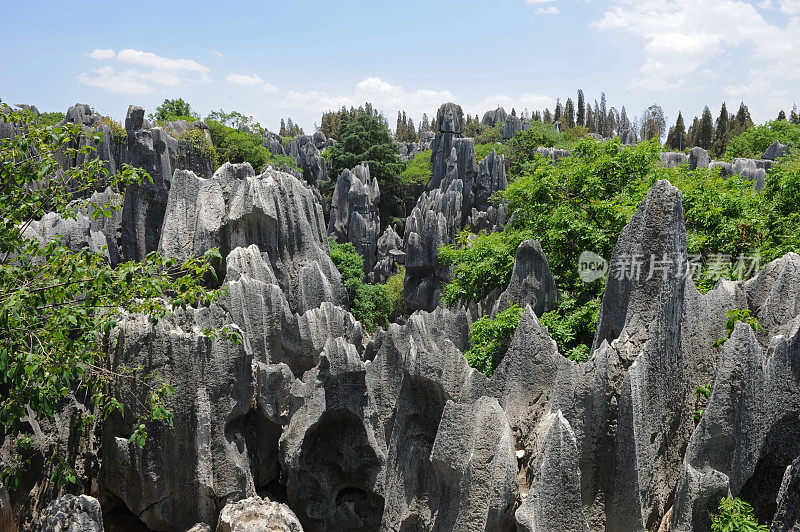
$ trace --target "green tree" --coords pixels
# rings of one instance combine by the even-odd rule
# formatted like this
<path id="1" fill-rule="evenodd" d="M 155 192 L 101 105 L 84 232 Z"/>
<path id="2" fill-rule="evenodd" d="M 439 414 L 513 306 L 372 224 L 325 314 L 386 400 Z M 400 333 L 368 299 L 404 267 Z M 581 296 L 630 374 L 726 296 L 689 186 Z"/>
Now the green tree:
<path id="1" fill-rule="evenodd" d="M 165 121 L 186 120 L 192 123 L 200 118 L 198 114 L 192 111 L 190 104 L 181 98 L 175 99 L 165 99 L 161 105 L 157 106 L 154 113 L 150 114 L 150 118 L 155 120 L 159 123 Z"/>
<path id="2" fill-rule="evenodd" d="M 653 104 L 646 109 L 641 119 L 640 136 L 643 140 L 655 139 L 660 140 L 664 133 L 666 122 L 663 110 L 659 105 Z"/>
<path id="3" fill-rule="evenodd" d="M 575 117 L 575 111 L 573 101 L 568 97 L 565 107 L 565 123 L 567 127 L 571 129 L 576 126 Z"/>
<path id="4" fill-rule="evenodd" d="M 557 99 L 555 110 L 555 112 L 553 116 L 553 123 L 557 123 L 561 121 L 562 113 L 563 112 L 562 105 L 560 101 L 560 99 Z"/>
<path id="5" fill-rule="evenodd" d="M 578 90 L 577 107 L 577 125 L 581 126 L 585 125 L 586 114 L 585 109 L 585 100 L 583 91 L 580 89 Z"/>
<path id="6" fill-rule="evenodd" d="M 798 114 L 797 104 L 794 104 L 793 108 L 790 115 L 790 122 L 794 124 L 800 125 L 800 114 Z"/>
<path id="7" fill-rule="evenodd" d="M 399 160 L 398 149 L 384 120 L 370 107 L 366 106 L 342 115 L 341 141 L 331 148 L 331 175 L 337 177 L 346 169 L 350 169 L 362 163 L 369 164 L 371 176 L 378 180 L 381 193 L 379 208 L 382 227 L 392 223 L 394 218 L 406 218 L 405 208 L 408 190 L 400 178 L 405 165 Z"/>
<path id="8" fill-rule="evenodd" d="M 699 124 L 699 129 L 697 133 L 696 145 L 707 150 L 711 149 L 713 142 L 714 135 L 713 120 L 711 113 L 708 107 L 706 106 L 702 114 Z"/>
<path id="9" fill-rule="evenodd" d="M 666 147 L 678 151 L 682 151 L 687 147 L 685 127 L 681 112 L 680 111 L 675 125 L 670 130 L 666 142 Z"/>
<path id="10" fill-rule="evenodd" d="M 780 110 L 778 115 L 777 120 L 786 120 L 786 114 L 784 110 Z"/>
<path id="11" fill-rule="evenodd" d="M 497 314 L 494 318 L 484 317 L 473 323 L 470 328 L 470 347 L 464 354 L 470 366 L 476 368 L 490 378 L 502 360 L 521 318 L 523 310 L 516 305 L 512 305 L 507 309 Z"/>
<path id="12" fill-rule="evenodd" d="M 742 101 L 736 115 L 736 121 L 738 125 L 740 130 L 746 129 L 754 125 L 750 115 L 748 107 Z"/>
<path id="13" fill-rule="evenodd" d="M 368 331 L 373 331 L 379 326 L 386 326 L 393 309 L 392 294 L 385 285 L 375 285 L 363 283 L 363 258 L 349 242 L 342 244 L 337 243 L 334 238 L 329 237 L 330 257 L 340 273 L 350 299 L 352 315 L 360 321 Z"/>
<path id="14" fill-rule="evenodd" d="M 139 379 L 149 391 L 150 420 L 141 419 L 140 428 L 131 437 L 131 441 L 142 446 L 146 438 L 146 422 L 171 422 L 171 413 L 163 402 L 172 392 L 168 384 L 135 368 L 110 368 L 103 340 L 122 313 L 149 313 L 154 323 L 180 307 L 211 304 L 222 292 L 203 287 L 202 278 L 216 276 L 211 262 L 221 258 L 215 250 L 181 264 L 152 252 L 141 262 L 129 262 L 112 267 L 102 254 L 70 251 L 58 237 L 45 243 L 31 237 L 26 229 L 47 212 L 74 219 L 78 209 L 87 208 L 93 218 L 112 216 L 116 207 L 73 198 L 85 197 L 99 186 L 121 187 L 150 178 L 144 171 L 123 165 L 119 173 L 109 176 L 101 160 L 90 156 L 102 139 L 101 134 L 89 134 L 88 143 L 78 143 L 78 137 L 85 134 L 79 125 L 70 124 L 60 127 L 39 124 L 30 112 L 13 112 L 3 103 L 0 120 L 13 123 L 26 134 L 0 140 L 0 217 L 5 221 L 0 227 L 0 357 L 0 423 L 6 432 L 18 435 L 22 421 L 31 411 L 36 418 L 51 419 L 62 401 L 72 390 L 89 398 L 83 420 L 100 419 L 124 407 L 114 396 L 115 384 L 121 379 Z M 18 484 L 24 463 L 6 463 L 1 474 L 4 485 L 12 489 Z M 64 170 L 57 162 L 57 151 L 84 163 Z M 70 481 L 77 481 L 69 463 L 57 465 Z M 225 330 L 226 338 L 239 339 L 234 332 Z"/>

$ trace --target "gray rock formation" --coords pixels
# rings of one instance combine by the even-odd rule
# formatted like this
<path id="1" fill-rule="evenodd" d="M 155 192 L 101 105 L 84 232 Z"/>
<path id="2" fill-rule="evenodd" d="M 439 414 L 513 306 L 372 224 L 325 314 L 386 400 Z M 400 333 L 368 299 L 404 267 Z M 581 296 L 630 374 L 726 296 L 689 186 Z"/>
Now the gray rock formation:
<path id="1" fill-rule="evenodd" d="M 430 460 L 442 497 L 434 525 L 436 530 L 512 530 L 513 512 L 518 495 L 517 470 L 513 434 L 496 399 L 483 396 L 473 403 L 458 403 L 448 400 L 444 408 L 430 455 Z"/>
<path id="2" fill-rule="evenodd" d="M 342 304 L 347 300 L 339 274 L 329 257 L 327 237 L 320 203 L 311 188 L 292 176 L 269 168 L 256 177 L 248 163 L 236 165 L 225 163 L 210 180 L 201 180 L 189 171 L 176 171 L 174 178 L 159 248 L 164 255 L 184 260 L 201 254 L 212 247 L 218 247 L 224 258 L 237 247 L 247 247 L 254 243 L 269 262 L 275 280 L 287 299 L 292 310 L 303 312 L 319 305 L 322 300 Z"/>
<path id="3" fill-rule="evenodd" d="M 575 436 L 569 423 L 560 412 L 548 415 L 543 427 L 544 433 L 534 480 L 527 497 L 516 513 L 517 530 L 527 532 L 567 531 L 572 532 L 590 532 L 582 507 L 580 473 L 578 466 L 578 455 Z"/>
<path id="4" fill-rule="evenodd" d="M 328 234 L 334 237 L 338 243 L 350 242 L 364 258 L 364 274 L 371 272 L 377 260 L 378 237 L 380 229 L 380 218 L 378 208 L 380 193 L 377 179 L 370 180 L 369 165 L 360 165 L 350 170 L 346 170 L 338 177 L 331 202 Z"/>
<path id="5" fill-rule="evenodd" d="M 710 158 L 708 152 L 702 148 L 698 147 L 693 147 L 690 152 L 689 157 L 689 169 L 694 170 L 698 168 L 707 168 L 710 162 Z"/>
<path id="6" fill-rule="evenodd" d="M 382 470 L 385 464 L 386 445 L 377 407 L 367 390 L 366 369 L 353 345 L 338 339 L 327 342 L 317 367 L 304 375 L 303 384 L 292 388 L 293 403 L 300 405 L 291 415 L 291 420 L 280 441 L 282 465 L 287 475 L 286 486 L 289 501 L 306 527 L 316 530 L 369 530 L 378 528 L 384 506 Z"/>
<path id="7" fill-rule="evenodd" d="M 770 527 L 770 532 L 795 532 L 800 526 L 800 478 L 798 478 L 798 470 L 800 470 L 800 457 L 790 464 L 786 469 L 777 498 L 777 509 Z"/>
<path id="8" fill-rule="evenodd" d="M 92 230 L 92 219 L 78 212 L 75 219 L 63 218 L 58 214 L 51 212 L 44 215 L 41 220 L 32 220 L 22 235 L 26 238 L 35 238 L 45 245 L 54 239 L 59 239 L 62 244 L 74 253 L 86 250 L 92 253 L 105 254 L 107 257 L 107 243 L 105 235 L 100 231 Z"/>
<path id="9" fill-rule="evenodd" d="M 244 430 L 251 420 L 248 415 L 255 392 L 252 376 L 252 357 L 246 345 L 223 340 L 213 341 L 200 332 L 203 327 L 217 328 L 229 322 L 220 307 L 213 306 L 209 309 L 180 312 L 154 326 L 148 316 L 123 317 L 112 334 L 111 364 L 113 368 L 144 366 L 149 371 L 156 371 L 175 388 L 175 399 L 167 401 L 173 412 L 172 427 L 162 422 L 147 423 L 148 443 L 142 450 L 129 441 L 129 437 L 149 410 L 142 396 L 146 392 L 137 381 L 125 381 L 118 386 L 118 396 L 126 406 L 123 416 L 115 415 L 106 422 L 103 441 L 104 456 L 99 477 L 100 486 L 120 499 L 148 528 L 166 530 L 187 529 L 198 522 L 215 523 L 221 504 L 256 494 Z"/>
<path id="10" fill-rule="evenodd" d="M 144 169 L 153 181 L 145 179 L 141 184 L 132 183 L 125 188 L 123 211 L 122 249 L 125 260 L 142 260 L 149 252 L 157 250 L 161 233 L 173 171 L 172 160 L 177 152 L 177 141 L 171 137 L 161 128 L 144 128 L 144 109 L 130 105 L 126 119 L 126 129 L 128 137 L 129 164 Z"/>
<path id="11" fill-rule="evenodd" d="M 687 155 L 683 153 L 677 152 L 660 152 L 660 158 L 663 164 L 668 168 L 674 168 L 686 163 L 687 163 L 688 159 Z"/>
<path id="12" fill-rule="evenodd" d="M 539 146 L 536 151 L 542 156 L 550 160 L 554 163 L 558 162 L 561 159 L 567 157 L 571 155 L 571 150 L 566 150 Z"/>
<path id="13" fill-rule="evenodd" d="M 303 528 L 292 510 L 284 504 L 270 501 L 256 496 L 227 504 L 220 514 L 215 532 L 303 532 Z"/>
<path id="14" fill-rule="evenodd" d="M 773 160 L 773 161 L 788 154 L 793 147 L 794 146 L 790 143 L 787 145 L 783 144 L 776 140 L 776 141 L 772 143 L 762 155 L 761 157 L 762 159 Z"/>
<path id="15" fill-rule="evenodd" d="M 513 115 L 509 115 L 506 119 L 504 123 L 502 135 L 504 140 L 509 140 L 513 138 L 518 132 L 523 131 L 523 125 L 519 117 Z"/>
<path id="16" fill-rule="evenodd" d="M 491 128 L 498 124 L 502 124 L 505 123 L 508 115 L 507 114 L 503 107 L 499 107 L 494 110 L 486 111 L 483 116 L 481 121 L 482 125 L 486 126 Z"/>
<path id="17" fill-rule="evenodd" d="M 436 134 L 431 146 L 432 152 L 431 160 L 433 171 L 433 175 L 429 185 L 431 191 L 439 188 L 447 173 L 451 156 L 451 152 L 455 145 L 455 140 L 462 138 L 465 130 L 465 123 L 462 108 L 454 103 L 445 103 L 438 109 L 436 120 Z M 470 163 L 463 156 L 461 168 Z M 474 165 L 474 154 L 472 160 Z"/>
<path id="18" fill-rule="evenodd" d="M 85 495 L 74 496 L 69 494 L 52 501 L 42 513 L 39 520 L 37 529 L 46 532 L 103 532 L 103 522 L 100 504 L 95 498 Z"/>
<path id="19" fill-rule="evenodd" d="M 524 309 L 529 304 L 537 316 L 557 308 L 559 296 L 554 280 L 545 256 L 538 241 L 528 240 L 521 243 L 517 249 L 514 266 L 509 284 L 499 297 L 493 310 L 493 314 L 507 310 L 513 303 Z"/>
<path id="20" fill-rule="evenodd" d="M 383 283 L 395 270 L 395 265 L 398 263 L 404 264 L 405 260 L 405 254 L 403 251 L 403 239 L 396 232 L 392 226 L 387 226 L 377 243 L 376 263 L 371 273 L 368 277 L 369 281 L 375 283 Z"/>
<path id="21" fill-rule="evenodd" d="M 325 160 L 322 156 L 320 149 L 316 144 L 314 135 L 299 135 L 284 145 L 284 150 L 285 154 L 292 157 L 302 172 L 303 178 L 308 184 L 313 185 L 320 181 L 324 182 L 330 180 Z M 318 141 L 320 137 L 315 134 Z M 320 136 L 323 133 L 318 132 Z"/>
<path id="22" fill-rule="evenodd" d="M 461 229 L 470 227 L 474 230 L 501 230 L 506 221 L 505 205 L 491 206 L 488 200 L 493 194 L 506 186 L 504 158 L 493 152 L 476 166 L 474 158 L 474 139 L 455 138 L 456 125 L 463 123 L 460 107 L 448 103 L 440 108 L 436 121 L 443 127 L 437 133 L 435 145 L 452 144 L 444 171 L 440 173 L 438 188 L 433 188 L 422 195 L 406 221 L 404 239 L 406 274 L 404 289 L 404 298 L 408 308 L 432 310 L 439 302 L 442 284 L 446 278 L 446 272 L 438 261 L 438 247 L 450 244 Z M 432 158 L 435 180 L 440 157 L 435 149 Z"/>

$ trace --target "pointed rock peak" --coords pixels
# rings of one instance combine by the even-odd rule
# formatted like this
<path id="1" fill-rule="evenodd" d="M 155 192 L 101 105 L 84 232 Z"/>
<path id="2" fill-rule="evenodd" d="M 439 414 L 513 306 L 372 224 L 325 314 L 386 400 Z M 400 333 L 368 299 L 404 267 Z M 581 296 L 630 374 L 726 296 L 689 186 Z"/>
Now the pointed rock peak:
<path id="1" fill-rule="evenodd" d="M 594 350 L 604 340 L 612 341 L 620 336 L 624 327 L 629 327 L 629 336 L 640 336 L 646 333 L 659 312 L 666 311 L 668 305 L 682 304 L 685 282 L 688 271 L 686 237 L 681 192 L 665 180 L 659 180 L 653 186 L 621 234 L 615 246 L 608 268 L 608 276 L 594 343 Z"/>
<path id="2" fill-rule="evenodd" d="M 460 105 L 449 102 L 441 105 L 437 113 L 436 124 L 436 128 L 437 134 L 446 133 L 451 133 L 458 137 L 462 136 L 465 130 L 465 124 L 463 111 Z"/>

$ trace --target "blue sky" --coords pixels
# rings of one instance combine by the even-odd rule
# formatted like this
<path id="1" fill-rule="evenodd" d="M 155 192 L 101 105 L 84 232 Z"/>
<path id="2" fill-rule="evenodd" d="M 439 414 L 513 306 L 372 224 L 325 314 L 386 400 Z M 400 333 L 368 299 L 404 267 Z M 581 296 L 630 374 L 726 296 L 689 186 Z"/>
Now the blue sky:
<path id="1" fill-rule="evenodd" d="M 184 97 L 201 115 L 220 108 L 252 115 L 266 127 L 276 130 L 281 118 L 291 117 L 309 132 L 324 110 L 369 101 L 384 112 L 393 126 L 397 110 L 406 110 L 415 121 L 448 100 L 461 104 L 468 113 L 477 113 L 501 105 L 518 110 L 552 108 L 557 97 L 566 100 L 582 88 L 591 102 L 605 90 L 609 106 L 625 106 L 632 117 L 654 102 L 662 105 L 671 125 L 680 109 L 688 120 L 708 104 L 715 116 L 723 100 L 733 111 L 743 99 L 757 122 L 768 120 L 800 101 L 800 0 L 717 1 L 695 0 L 578 1 L 542 0 L 387 2 L 372 1 L 128 2 L 1 2 L 6 24 L 0 35 L 3 57 L 0 63 L 0 99 L 10 103 L 33 103 L 41 110 L 64 110 L 78 101 L 121 120 L 129 104 L 141 105 L 149 112 L 166 97 Z"/>

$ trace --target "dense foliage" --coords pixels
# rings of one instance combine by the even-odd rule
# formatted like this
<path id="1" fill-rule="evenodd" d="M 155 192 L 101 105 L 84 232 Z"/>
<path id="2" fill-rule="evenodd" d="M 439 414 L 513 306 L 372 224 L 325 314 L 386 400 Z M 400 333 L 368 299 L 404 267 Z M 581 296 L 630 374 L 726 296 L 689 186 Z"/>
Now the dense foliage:
<path id="1" fill-rule="evenodd" d="M 759 159 L 769 146 L 776 140 L 784 144 L 791 143 L 800 148 L 800 126 L 785 120 L 775 120 L 764 125 L 751 127 L 730 141 L 725 152 L 725 158 L 729 160 L 738 157 Z"/>
<path id="2" fill-rule="evenodd" d="M 163 103 L 155 108 L 155 112 L 148 116 L 159 123 L 166 121 L 186 120 L 192 122 L 200 119 L 199 115 L 192 110 L 190 104 L 181 98 L 175 99 L 165 99 Z"/>
<path id="3" fill-rule="evenodd" d="M 65 119 L 65 114 L 61 112 L 41 112 L 37 120 L 38 124 L 42 126 L 54 126 Z"/>
<path id="4" fill-rule="evenodd" d="M 251 124 L 251 128 L 236 129 L 209 118 L 208 123 L 211 138 L 216 150 L 218 160 L 221 164 L 225 162 L 238 163 L 249 162 L 256 172 L 261 172 L 266 165 L 270 164 L 280 167 L 284 165 L 294 169 L 298 169 L 294 160 L 290 157 L 281 155 L 277 156 L 273 155 L 265 145 L 257 124 Z"/>
<path id="5" fill-rule="evenodd" d="M 800 156 L 796 152 L 771 169 L 764 194 L 754 191 L 752 182 L 741 176 L 721 177 L 718 170 L 700 169 L 691 172 L 685 167 L 667 169 L 659 162 L 660 147 L 656 139 L 625 148 L 616 140 L 606 142 L 584 139 L 577 141 L 571 155 L 554 165 L 534 154 L 536 141 L 519 150 L 510 184 L 504 195 L 515 221 L 500 234 L 463 236 L 440 253 L 440 261 L 450 268 L 450 282 L 444 287 L 443 298 L 448 305 L 463 299 L 479 298 L 508 282 L 517 244 L 528 237 L 540 241 L 562 297 L 559 308 L 540 317 L 564 354 L 578 361 L 586 359 L 593 339 L 604 283 L 602 279 L 585 284 L 578 276 L 577 259 L 583 251 L 592 251 L 609 260 L 619 234 L 656 180 L 667 179 L 682 191 L 689 257 L 703 266 L 701 277 L 694 281 L 700 290 L 711 289 L 720 277 L 750 276 L 768 261 L 800 248 L 800 193 Z"/>
<path id="6" fill-rule="evenodd" d="M 349 296 L 353 316 L 360 321 L 368 331 L 373 331 L 379 326 L 387 326 L 389 317 L 393 309 L 392 292 L 384 285 L 363 283 L 364 274 L 363 269 L 364 260 L 351 243 L 338 244 L 333 237 L 329 238 L 330 256 L 341 275 Z"/>
<path id="7" fill-rule="evenodd" d="M 381 193 L 379 208 L 381 223 L 383 227 L 406 217 L 406 203 L 409 196 L 409 188 L 400 177 L 405 167 L 399 158 L 397 145 L 393 139 L 385 120 L 370 105 L 341 113 L 339 117 L 341 141 L 329 150 L 331 166 L 329 170 L 332 180 L 340 175 L 344 170 L 352 168 L 362 163 L 368 163 L 370 170 L 370 175 L 378 180 Z"/>
<path id="8" fill-rule="evenodd" d="M 453 245 L 441 247 L 438 256 L 442 265 L 450 268 L 450 281 L 444 288 L 441 299 L 448 305 L 453 305 L 461 301 L 482 299 L 496 288 L 505 286 L 509 282 L 515 259 L 517 247 L 526 237 L 525 233 L 517 231 L 499 232 L 477 236 L 465 231 L 460 233 Z"/>
<path id="9" fill-rule="evenodd" d="M 91 158 L 72 168 L 62 169 L 56 161 L 56 150 L 74 160 L 78 154 L 90 155 L 102 138 L 98 133 L 80 148 L 81 126 L 71 124 L 61 127 L 40 124 L 31 113 L 13 112 L 4 105 L 0 120 L 13 122 L 26 133 L 0 141 L 0 269 L 0 398 L 0 423 L 7 433 L 17 433 L 23 418 L 30 413 L 36 418 L 52 418 L 62 399 L 72 391 L 85 397 L 92 408 L 86 419 L 101 418 L 125 407 L 114 398 L 114 385 L 120 378 L 141 380 L 149 390 L 150 421 L 171 422 L 171 413 L 163 404 L 172 389 L 155 375 L 145 375 L 135 368 L 110 369 L 103 340 L 121 313 L 148 313 L 156 323 L 175 309 L 193 305 L 210 305 L 222 292 L 205 288 L 200 279 L 215 275 L 211 262 L 220 258 L 216 250 L 181 264 L 151 252 L 144 261 L 124 263 L 113 269 L 104 256 L 87 252 L 71 252 L 58 238 L 42 244 L 26 230 L 47 212 L 55 212 L 65 218 L 75 218 L 78 208 L 90 206 L 94 217 L 111 217 L 116 205 L 90 205 L 75 197 L 86 197 L 99 186 L 121 187 L 150 177 L 144 172 L 124 165 L 119 174 L 109 176 L 100 159 Z M 24 463 L 21 457 L 19 463 L 6 464 L 1 475 L 5 486 L 15 487 Z M 130 440 L 142 446 L 146 437 L 144 418 Z M 58 464 L 59 471 L 74 481 L 69 464 Z M 230 339 L 238 338 L 229 331 L 223 331 Z"/>
<path id="10" fill-rule="evenodd" d="M 767 532 L 769 527 L 767 525 L 759 524 L 754 515 L 752 506 L 748 503 L 738 498 L 725 497 L 720 500 L 717 514 L 711 514 L 711 528 L 712 532 Z"/>
<path id="11" fill-rule="evenodd" d="M 470 347 L 464 354 L 470 366 L 476 368 L 488 377 L 492 376 L 506 352 L 511 339 L 516 330 L 522 315 L 522 309 L 515 305 L 513 305 L 507 309 L 497 314 L 494 318 L 484 317 L 473 323 L 470 329 Z"/>

